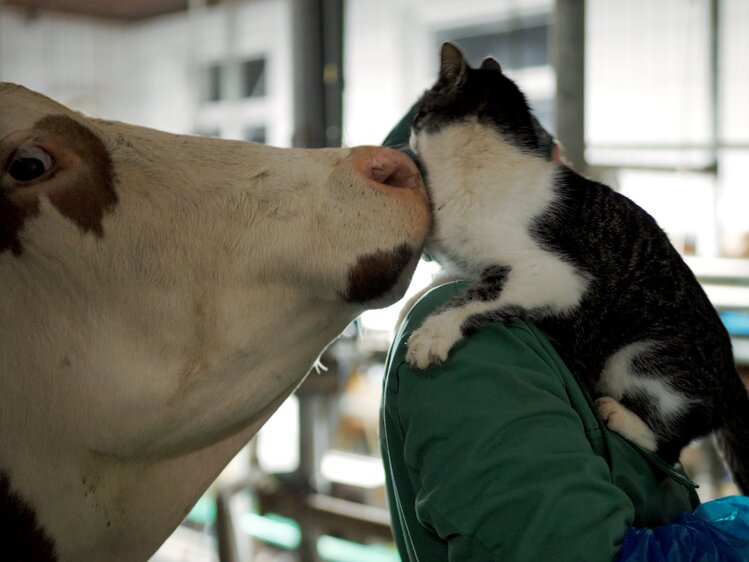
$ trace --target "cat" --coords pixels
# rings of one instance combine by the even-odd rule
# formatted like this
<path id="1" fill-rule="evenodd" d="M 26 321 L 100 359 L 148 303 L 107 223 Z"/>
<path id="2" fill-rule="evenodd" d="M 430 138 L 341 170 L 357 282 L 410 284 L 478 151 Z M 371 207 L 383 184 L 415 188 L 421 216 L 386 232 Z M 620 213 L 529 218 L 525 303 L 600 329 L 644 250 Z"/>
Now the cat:
<path id="1" fill-rule="evenodd" d="M 415 104 L 410 144 L 425 168 L 435 221 L 427 246 L 428 252 L 453 273 L 473 281 L 469 288 L 432 313 L 407 341 L 407 362 L 417 370 L 445 360 L 454 344 L 491 320 L 529 319 L 547 335 L 565 362 L 598 395 L 596 405 L 610 428 L 674 465 L 682 448 L 695 438 L 714 432 L 742 493 L 749 494 L 749 395 L 735 369 L 730 337 L 694 275 L 652 217 L 632 201 L 604 185 L 585 178 L 562 163 L 551 161 L 523 94 L 492 57 L 472 69 L 456 46 L 447 43 L 442 47 L 439 79 Z"/>

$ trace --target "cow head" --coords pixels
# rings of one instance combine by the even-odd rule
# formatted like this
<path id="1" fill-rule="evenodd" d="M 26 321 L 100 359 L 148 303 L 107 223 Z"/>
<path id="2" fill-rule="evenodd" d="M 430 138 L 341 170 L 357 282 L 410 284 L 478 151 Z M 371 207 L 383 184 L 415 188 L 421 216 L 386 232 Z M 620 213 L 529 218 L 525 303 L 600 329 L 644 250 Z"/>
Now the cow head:
<path id="1" fill-rule="evenodd" d="M 35 93 L 14 85 L 0 85 L 0 315 L 0 472 L 8 483 L 6 497 L 36 518 L 37 530 L 60 559 L 146 557 L 173 527 L 214 475 L 301 380 L 323 348 L 362 310 L 391 303 L 403 294 L 429 226 L 428 200 L 416 168 L 403 154 L 371 147 L 311 150 L 274 148 L 248 143 L 168 134 L 129 125 L 87 118 Z M 141 509 L 158 519 L 143 527 Z"/>

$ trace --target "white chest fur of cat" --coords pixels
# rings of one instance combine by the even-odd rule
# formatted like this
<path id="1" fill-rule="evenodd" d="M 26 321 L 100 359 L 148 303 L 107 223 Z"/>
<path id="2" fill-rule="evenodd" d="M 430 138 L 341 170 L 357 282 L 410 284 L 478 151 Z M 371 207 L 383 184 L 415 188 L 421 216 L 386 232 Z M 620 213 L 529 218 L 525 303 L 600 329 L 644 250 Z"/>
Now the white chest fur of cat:
<path id="1" fill-rule="evenodd" d="M 445 360 L 451 347 L 461 338 L 461 326 L 471 316 L 508 307 L 517 307 L 527 310 L 542 308 L 560 313 L 574 309 L 579 303 L 589 282 L 585 274 L 542 247 L 530 235 L 530 223 L 553 204 L 554 164 L 530 155 L 503 141 L 493 132 L 474 121 L 446 126 L 436 134 L 412 135 L 411 148 L 419 154 L 429 171 L 430 190 L 435 214 L 435 225 L 429 246 L 430 251 L 458 270 L 453 273 L 475 280 L 489 267 L 498 263 L 508 267 L 510 272 L 497 299 L 469 302 L 464 306 L 447 309 L 431 316 L 409 341 L 409 363 L 423 370 L 432 362 Z M 455 146 L 461 146 L 460 154 L 455 153 Z"/>

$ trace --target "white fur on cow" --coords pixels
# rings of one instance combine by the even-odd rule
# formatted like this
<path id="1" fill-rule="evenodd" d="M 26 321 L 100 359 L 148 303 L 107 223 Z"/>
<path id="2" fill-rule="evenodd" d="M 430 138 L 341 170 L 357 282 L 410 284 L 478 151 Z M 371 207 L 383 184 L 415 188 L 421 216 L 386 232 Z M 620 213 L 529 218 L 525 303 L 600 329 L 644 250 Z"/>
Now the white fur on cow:
<path id="1" fill-rule="evenodd" d="M 391 303 L 402 295 L 418 258 L 430 221 L 426 194 L 415 166 L 400 153 L 373 147 L 310 150 L 273 148 L 256 144 L 168 134 L 129 125 L 87 118 L 20 86 L 0 84 L 0 161 L 4 166 L 0 187 L 0 559 L 132 562 L 149 558 L 218 473 L 300 382 L 326 345 L 363 309 Z"/>

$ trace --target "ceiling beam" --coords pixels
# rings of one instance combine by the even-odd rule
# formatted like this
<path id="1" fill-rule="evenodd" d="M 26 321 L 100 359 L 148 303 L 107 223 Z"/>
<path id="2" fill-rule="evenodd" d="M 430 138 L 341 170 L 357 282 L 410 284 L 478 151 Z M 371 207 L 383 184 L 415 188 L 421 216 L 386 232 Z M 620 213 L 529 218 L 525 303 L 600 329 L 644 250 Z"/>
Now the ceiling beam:
<path id="1" fill-rule="evenodd" d="M 0 4 L 20 8 L 28 11 L 35 15 L 44 12 L 57 12 L 124 21 L 135 21 L 187 10 L 188 0 L 39 0 L 0 0 Z"/>

